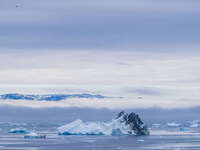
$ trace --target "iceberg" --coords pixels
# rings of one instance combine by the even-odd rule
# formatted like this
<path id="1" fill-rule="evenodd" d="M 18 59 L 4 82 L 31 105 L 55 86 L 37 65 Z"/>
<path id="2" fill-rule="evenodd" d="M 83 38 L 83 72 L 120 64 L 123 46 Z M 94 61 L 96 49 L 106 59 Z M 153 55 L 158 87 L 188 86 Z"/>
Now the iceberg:
<path id="1" fill-rule="evenodd" d="M 26 134 L 30 133 L 30 131 L 24 128 L 14 128 L 16 129 L 12 129 L 8 132 L 11 133 L 17 133 Z"/>
<path id="2" fill-rule="evenodd" d="M 170 127 L 180 127 L 181 125 L 182 124 L 171 122 L 173 123 L 167 123 L 167 126 Z"/>
<path id="3" fill-rule="evenodd" d="M 73 122 L 70 123 L 65 125 L 58 128 L 58 134 L 61 135 L 113 135 L 111 136 L 120 135 L 138 135 L 136 136 L 143 135 L 149 135 L 149 132 L 147 127 L 141 120 L 138 115 L 132 112 L 133 113 L 128 114 L 123 111 L 118 114 L 117 118 L 116 118 L 109 122 L 83 122 L 82 120 L 78 119 Z"/>
<path id="4" fill-rule="evenodd" d="M 39 135 L 36 133 L 32 132 L 23 136 L 25 137 L 23 138 L 28 139 L 45 139 L 46 137 L 46 135 Z"/>
<path id="5" fill-rule="evenodd" d="M 161 127 L 161 124 L 156 123 L 152 124 L 153 129 L 154 128 L 158 128 Z"/>
<path id="6" fill-rule="evenodd" d="M 137 142 L 144 142 L 144 140 L 140 139 L 138 139 Z"/>
<path id="7" fill-rule="evenodd" d="M 200 128 L 200 121 L 199 120 L 196 120 L 189 122 L 190 123 L 190 127 L 193 128 Z"/>
<path id="8" fill-rule="evenodd" d="M 183 132 L 185 132 L 189 131 L 189 129 L 184 127 L 180 127 L 179 130 Z"/>
<path id="9" fill-rule="evenodd" d="M 193 128 L 200 128 L 200 124 L 196 123 L 197 124 L 191 124 L 190 127 Z"/>

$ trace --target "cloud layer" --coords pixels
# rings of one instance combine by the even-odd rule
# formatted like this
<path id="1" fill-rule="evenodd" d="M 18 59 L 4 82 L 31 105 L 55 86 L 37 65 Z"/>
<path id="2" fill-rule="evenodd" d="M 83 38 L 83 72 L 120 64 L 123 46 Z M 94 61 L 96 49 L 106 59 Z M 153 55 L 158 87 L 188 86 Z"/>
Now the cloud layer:
<path id="1" fill-rule="evenodd" d="M 86 92 L 105 95 L 108 96 L 121 96 L 127 98 L 124 100 L 107 100 L 103 101 L 99 100 L 90 100 L 86 101 L 78 100 L 65 101 L 62 103 L 44 103 L 38 104 L 26 102 L 19 103 L 17 102 L 6 102 L 6 104 L 18 105 L 23 104 L 24 106 L 41 107 L 47 106 L 70 107 L 93 107 L 102 108 L 104 107 L 113 109 L 115 108 L 146 107 L 153 107 L 153 106 L 166 108 L 183 107 L 190 107 L 199 105 L 199 80 L 200 73 L 199 69 L 200 65 L 199 60 L 199 55 L 195 55 L 187 53 L 173 53 L 175 54 L 158 52 L 157 53 L 147 52 L 115 51 L 97 51 L 93 52 L 89 51 L 65 51 L 59 50 L 55 51 L 41 52 L 39 56 L 37 52 L 25 52 L 21 55 L 13 53 L 6 53 L 0 56 L 1 65 L 0 80 L 1 84 L 0 88 L 2 93 L 39 93 L 46 94 L 63 93 L 65 94 Z M 138 100 L 138 97 L 142 97 L 142 100 Z"/>
<path id="2" fill-rule="evenodd" d="M 21 49 L 34 48 L 48 48 L 89 49 L 128 49 L 139 48 L 143 49 L 156 48 L 164 48 L 180 46 L 180 47 L 197 45 L 199 48 L 199 28 L 200 22 L 198 18 L 200 12 L 198 6 L 200 1 L 194 0 L 189 1 L 185 0 L 181 1 L 177 0 L 142 0 L 138 1 L 134 0 L 128 0 L 124 2 L 117 0 L 100 1 L 94 0 L 89 0 L 83 1 L 79 0 L 75 1 L 67 0 L 69 1 L 61 0 L 59 2 L 52 0 L 35 1 L 29 0 L 21 0 L 18 2 L 11 0 L 2 0 L 0 3 L 0 8 L 1 12 L 0 17 L 0 42 L 1 48 L 17 48 Z"/>

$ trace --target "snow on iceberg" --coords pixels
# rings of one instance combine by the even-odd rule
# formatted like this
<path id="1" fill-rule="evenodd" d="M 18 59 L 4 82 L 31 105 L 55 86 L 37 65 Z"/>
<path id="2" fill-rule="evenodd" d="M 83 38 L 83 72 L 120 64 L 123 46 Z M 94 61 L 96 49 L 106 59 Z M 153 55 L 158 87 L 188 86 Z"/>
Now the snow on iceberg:
<path id="1" fill-rule="evenodd" d="M 133 113 L 128 114 L 122 111 L 118 114 L 117 118 L 109 122 L 83 122 L 83 121 L 79 119 L 66 125 L 62 126 L 58 128 L 58 134 L 61 135 L 131 135 L 149 135 L 149 132 L 147 126 L 142 122 L 137 114 Z"/>
<path id="2" fill-rule="evenodd" d="M 9 133 L 17 133 L 26 134 L 30 133 L 30 131 L 24 128 L 17 128 L 13 129 L 10 129 Z"/>

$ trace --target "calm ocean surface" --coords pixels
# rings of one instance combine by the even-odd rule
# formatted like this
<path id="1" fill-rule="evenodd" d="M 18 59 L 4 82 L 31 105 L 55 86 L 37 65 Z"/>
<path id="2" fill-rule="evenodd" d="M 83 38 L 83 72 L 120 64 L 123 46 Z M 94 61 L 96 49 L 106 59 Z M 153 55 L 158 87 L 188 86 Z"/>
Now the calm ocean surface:
<path id="1" fill-rule="evenodd" d="M 34 124 L 29 124 L 23 123 L 19 124 L 5 123 L 1 123 L 0 132 L 0 150 L 69 150 L 128 150 L 200 150 L 200 133 L 198 130 L 184 131 L 180 131 L 179 128 L 167 129 L 151 129 L 151 136 L 143 136 L 139 137 L 131 136 L 75 136 L 59 136 L 56 129 L 60 125 Z M 24 139 L 24 134 L 18 134 L 8 133 L 9 130 L 18 126 L 23 127 L 30 129 L 40 134 L 46 135 L 46 139 Z"/>

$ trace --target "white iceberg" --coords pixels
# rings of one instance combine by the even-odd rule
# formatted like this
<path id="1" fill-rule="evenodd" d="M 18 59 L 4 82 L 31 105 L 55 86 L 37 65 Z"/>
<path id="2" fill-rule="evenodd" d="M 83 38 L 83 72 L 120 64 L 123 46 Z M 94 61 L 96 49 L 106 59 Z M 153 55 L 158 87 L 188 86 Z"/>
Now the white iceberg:
<path id="1" fill-rule="evenodd" d="M 153 126 L 151 127 L 155 128 L 159 128 L 161 125 L 162 124 L 155 123 L 151 125 Z"/>
<path id="2" fill-rule="evenodd" d="M 182 124 L 171 122 L 173 123 L 167 123 L 167 126 L 170 127 L 180 127 L 181 125 Z"/>
<path id="3" fill-rule="evenodd" d="M 193 128 L 200 128 L 200 121 L 199 120 L 196 120 L 189 122 L 190 123 L 190 127 Z"/>
<path id="4" fill-rule="evenodd" d="M 190 127 L 193 128 L 199 128 L 200 126 L 200 124 L 196 123 L 197 124 L 191 124 Z"/>
<path id="5" fill-rule="evenodd" d="M 189 128 L 184 127 L 180 127 L 179 130 L 183 132 L 188 132 L 189 130 Z"/>
<path id="6" fill-rule="evenodd" d="M 98 123 L 92 122 L 85 122 L 85 123 L 81 120 L 79 119 L 66 125 L 62 126 L 58 128 L 59 135 L 118 135 L 127 134 L 129 129 L 125 128 L 125 124 L 121 124 L 119 120 L 113 120 L 113 121 L 108 123 L 102 122 L 96 122 Z"/>
<path id="7" fill-rule="evenodd" d="M 139 142 L 144 142 L 144 140 L 142 139 L 139 139 L 135 141 Z"/>
<path id="8" fill-rule="evenodd" d="M 30 131 L 24 128 L 13 128 L 15 129 L 10 129 L 9 133 L 17 133 L 26 134 L 30 133 Z"/>
<path id="9" fill-rule="evenodd" d="M 138 115 L 134 113 L 127 114 L 123 111 L 119 113 L 117 118 L 109 122 L 83 122 L 83 121 L 79 119 L 66 125 L 62 126 L 58 128 L 58 134 L 61 135 L 139 135 L 149 135 L 149 132 L 147 127 L 140 119 Z"/>
<path id="10" fill-rule="evenodd" d="M 34 132 L 32 132 L 23 136 L 25 137 L 23 138 L 30 139 L 45 139 L 46 137 L 46 135 L 40 135 Z"/>

